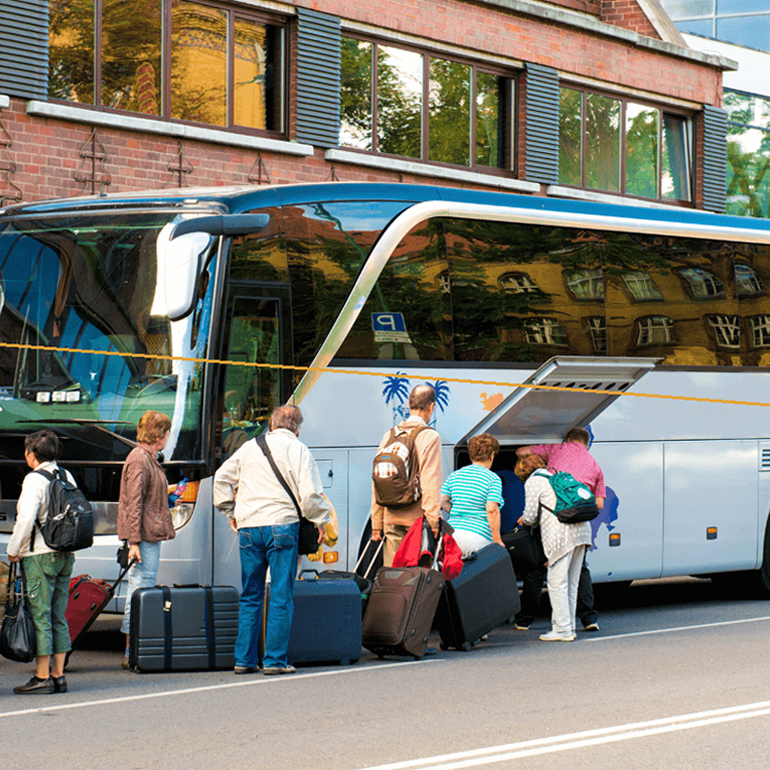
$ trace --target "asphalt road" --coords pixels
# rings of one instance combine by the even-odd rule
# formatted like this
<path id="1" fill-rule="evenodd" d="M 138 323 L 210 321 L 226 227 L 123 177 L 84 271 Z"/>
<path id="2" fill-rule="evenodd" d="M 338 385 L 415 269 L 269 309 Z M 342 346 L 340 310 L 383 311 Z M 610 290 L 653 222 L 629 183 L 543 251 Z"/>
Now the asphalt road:
<path id="1" fill-rule="evenodd" d="M 441 652 L 420 661 L 379 660 L 365 652 L 360 662 L 350 667 L 305 668 L 286 677 L 235 676 L 230 672 L 139 675 L 121 670 L 122 646 L 116 617 L 102 618 L 87 637 L 87 648 L 74 654 L 67 673 L 71 692 L 58 696 L 14 696 L 12 686 L 27 680 L 32 667 L 0 660 L 0 757 L 3 767 L 66 770 L 73 768 L 265 769 L 352 770 L 453 770 L 457 768 L 676 770 L 766 768 L 770 723 L 769 602 L 726 597 L 707 581 L 685 580 L 634 584 L 619 598 L 599 596 L 600 634 L 579 633 L 576 643 L 542 643 L 536 637 L 550 625 L 544 615 L 526 633 L 502 626 L 469 653 Z"/>

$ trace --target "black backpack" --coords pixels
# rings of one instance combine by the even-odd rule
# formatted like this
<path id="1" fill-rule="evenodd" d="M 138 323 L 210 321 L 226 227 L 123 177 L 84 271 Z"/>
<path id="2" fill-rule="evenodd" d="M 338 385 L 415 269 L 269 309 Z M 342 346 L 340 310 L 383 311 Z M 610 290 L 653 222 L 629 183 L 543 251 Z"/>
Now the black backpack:
<path id="1" fill-rule="evenodd" d="M 48 514 L 45 522 L 41 526 L 36 520 L 31 539 L 30 550 L 34 549 L 35 530 L 40 529 L 47 546 L 55 551 L 70 552 L 90 547 L 93 543 L 94 526 L 92 506 L 77 486 L 70 482 L 59 468 L 55 475 L 45 470 L 35 470 L 49 480 L 49 495 Z"/>

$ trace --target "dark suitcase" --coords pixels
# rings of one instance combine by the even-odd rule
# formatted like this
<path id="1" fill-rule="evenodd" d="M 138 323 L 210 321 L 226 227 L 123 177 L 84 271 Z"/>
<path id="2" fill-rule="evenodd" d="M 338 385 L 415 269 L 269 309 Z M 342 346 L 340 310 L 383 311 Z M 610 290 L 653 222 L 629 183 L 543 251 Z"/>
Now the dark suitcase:
<path id="1" fill-rule="evenodd" d="M 178 671 L 234 668 L 234 651 L 238 630 L 239 594 L 235 587 L 225 586 L 204 587 L 200 586 L 157 586 L 152 588 L 141 588 L 133 593 L 131 603 L 129 659 L 129 667 L 141 672 L 160 671 Z"/>
<path id="2" fill-rule="evenodd" d="M 465 560 L 461 574 L 446 584 L 446 588 L 437 613 L 436 622 L 441 638 L 441 649 L 455 648 L 466 651 L 481 637 L 505 622 L 511 620 L 521 607 L 515 574 L 507 550 L 493 542 Z"/>
<path id="3" fill-rule="evenodd" d="M 418 659 L 424 655 L 433 621 L 446 580 L 438 570 L 421 567 L 406 567 L 402 568 L 382 567 L 375 577 L 374 586 L 365 611 L 363 623 L 363 646 L 381 657 L 387 654 L 396 655 L 408 655 Z"/>
<path id="4" fill-rule="evenodd" d="M 65 614 L 68 625 L 72 648 L 74 649 L 113 596 L 118 585 L 133 564 L 133 560 L 126 569 L 121 571 L 116 581 L 112 583 L 86 575 L 75 576 L 70 580 L 68 600 Z"/>
<path id="5" fill-rule="evenodd" d="M 359 570 L 365 557 L 369 551 L 369 547 L 373 541 L 369 541 L 363 550 L 352 572 L 336 570 L 325 570 L 317 573 L 317 578 L 323 580 L 345 578 L 354 580 L 357 584 L 359 589 L 361 601 L 361 610 L 362 616 L 365 611 L 366 605 L 373 588 L 374 582 L 368 577 L 384 544 L 384 539 L 381 539 L 373 554 L 365 571 L 361 574 Z"/>
<path id="6" fill-rule="evenodd" d="M 287 654 L 288 662 L 293 665 L 351 664 L 360 660 L 362 644 L 361 597 L 359 587 L 354 579 L 342 577 L 321 580 L 314 570 L 305 570 L 294 584 L 294 611 Z M 260 634 L 259 657 L 263 658 L 269 601 L 269 588 L 268 584 Z"/>

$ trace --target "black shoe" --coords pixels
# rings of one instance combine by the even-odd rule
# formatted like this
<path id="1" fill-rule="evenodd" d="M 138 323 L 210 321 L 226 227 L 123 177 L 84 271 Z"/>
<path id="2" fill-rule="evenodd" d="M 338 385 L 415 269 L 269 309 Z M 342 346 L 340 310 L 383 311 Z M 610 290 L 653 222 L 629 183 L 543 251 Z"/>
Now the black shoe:
<path id="1" fill-rule="evenodd" d="M 34 675 L 27 684 L 15 687 L 13 693 L 20 694 L 51 694 L 55 692 L 55 686 L 54 681 L 50 676 L 46 679 L 40 679 Z"/>
<path id="2" fill-rule="evenodd" d="M 52 677 L 54 685 L 54 693 L 66 693 L 68 689 L 67 681 L 64 675 L 58 677 Z"/>

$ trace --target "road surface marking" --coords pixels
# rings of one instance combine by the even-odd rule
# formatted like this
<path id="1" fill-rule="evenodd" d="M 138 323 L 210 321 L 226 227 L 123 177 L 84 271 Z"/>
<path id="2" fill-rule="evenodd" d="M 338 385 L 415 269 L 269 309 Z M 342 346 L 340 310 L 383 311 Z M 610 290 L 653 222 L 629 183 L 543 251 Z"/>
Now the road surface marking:
<path id="1" fill-rule="evenodd" d="M 709 726 L 722 723 L 770 715 L 770 700 L 755 703 L 609 727 L 514 743 L 375 766 L 367 766 L 364 770 L 457 770 L 527 757 L 577 749 L 650 736 Z"/>
<path id="2" fill-rule="evenodd" d="M 242 677 L 243 681 L 195 687 L 134 695 L 128 695 L 119 697 L 10 711 L 0 713 L 0 718 L 81 708 L 103 706 L 107 704 L 122 703 L 220 690 L 240 687 L 272 684 L 279 680 L 284 681 L 295 681 L 303 679 L 342 675 L 362 672 L 383 670 L 391 668 L 441 662 L 440 658 L 431 658 L 424 660 L 387 663 L 366 665 L 304 674 L 298 673 L 288 676 L 270 676 L 258 675 Z"/>
<path id="3" fill-rule="evenodd" d="M 718 627 L 753 622 L 770 620 L 770 616 L 760 617 L 718 622 L 686 626 L 657 629 L 603 636 L 593 636 L 589 639 L 583 639 L 583 641 L 593 642 L 632 637 L 685 631 L 697 629 Z"/>

